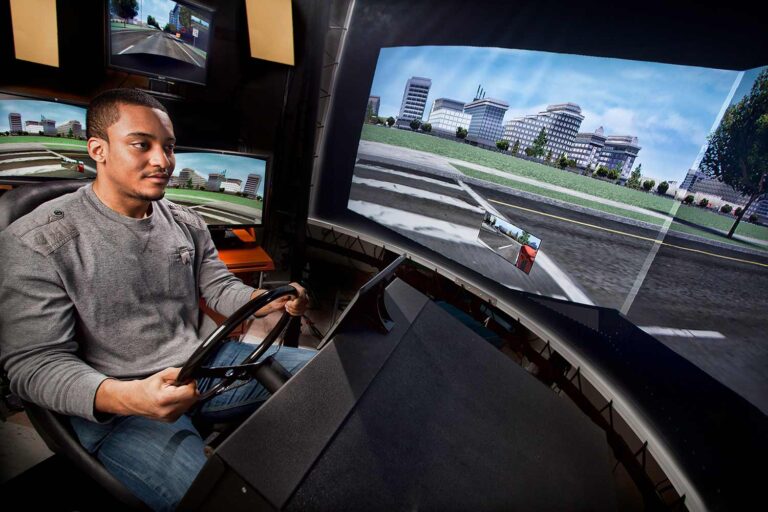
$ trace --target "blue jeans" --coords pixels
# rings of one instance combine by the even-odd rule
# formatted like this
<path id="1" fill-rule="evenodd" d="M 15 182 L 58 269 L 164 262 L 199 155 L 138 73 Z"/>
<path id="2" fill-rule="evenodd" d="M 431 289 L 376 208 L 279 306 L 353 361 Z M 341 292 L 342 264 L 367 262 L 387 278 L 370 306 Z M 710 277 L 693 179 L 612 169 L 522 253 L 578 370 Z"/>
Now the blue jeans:
<path id="1" fill-rule="evenodd" d="M 96 456 L 111 474 L 119 480 L 132 492 L 154 510 L 173 510 L 184 495 L 205 463 L 204 444 L 189 415 L 184 414 L 175 423 L 166 423 L 139 416 L 117 416 L 105 423 L 94 423 L 79 417 L 71 417 L 70 422 L 84 448 Z M 194 414 L 205 421 L 218 422 L 241 418 L 253 411 L 269 397 L 269 393 L 257 381 L 253 380 L 246 384 L 210 399 Z M 264 357 L 271 355 L 293 375 L 317 353 L 312 350 L 272 346 Z M 223 366 L 238 363 L 252 351 L 255 346 L 229 340 L 206 365 Z M 198 380 L 198 387 L 201 393 L 210 388 L 215 379 L 206 378 Z"/>

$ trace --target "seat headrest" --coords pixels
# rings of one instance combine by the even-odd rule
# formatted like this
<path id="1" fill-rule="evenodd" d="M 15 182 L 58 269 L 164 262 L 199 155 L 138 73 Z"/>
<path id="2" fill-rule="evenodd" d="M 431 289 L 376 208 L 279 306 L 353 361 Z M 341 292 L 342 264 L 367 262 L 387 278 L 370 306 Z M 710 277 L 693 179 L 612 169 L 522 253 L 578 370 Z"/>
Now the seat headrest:
<path id="1" fill-rule="evenodd" d="M 4 230 L 17 219 L 29 213 L 38 206 L 48 201 L 65 194 L 70 193 L 91 182 L 91 180 L 59 180 L 55 181 L 23 185 L 7 192 L 0 196 L 0 230 Z"/>

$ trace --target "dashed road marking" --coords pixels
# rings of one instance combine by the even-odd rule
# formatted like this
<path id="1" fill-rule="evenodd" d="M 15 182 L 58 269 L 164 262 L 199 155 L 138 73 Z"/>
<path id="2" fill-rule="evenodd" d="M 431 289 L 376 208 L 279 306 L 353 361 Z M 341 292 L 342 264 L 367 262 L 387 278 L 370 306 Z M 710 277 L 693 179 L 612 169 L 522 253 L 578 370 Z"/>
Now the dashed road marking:
<path id="1" fill-rule="evenodd" d="M 480 214 L 482 211 L 481 207 L 473 206 L 462 200 L 449 196 L 409 186 L 374 179 L 358 177 L 353 175 L 352 182 L 356 184 L 363 185 L 396 193 L 402 194 L 421 199 L 425 199 L 435 201 L 444 204 L 454 206 Z"/>
<path id="2" fill-rule="evenodd" d="M 447 188 L 459 190 L 462 188 L 459 185 L 435 179 L 400 171 L 397 171 L 365 164 L 358 164 L 355 166 L 365 169 L 386 174 L 394 175 L 422 181 Z"/>

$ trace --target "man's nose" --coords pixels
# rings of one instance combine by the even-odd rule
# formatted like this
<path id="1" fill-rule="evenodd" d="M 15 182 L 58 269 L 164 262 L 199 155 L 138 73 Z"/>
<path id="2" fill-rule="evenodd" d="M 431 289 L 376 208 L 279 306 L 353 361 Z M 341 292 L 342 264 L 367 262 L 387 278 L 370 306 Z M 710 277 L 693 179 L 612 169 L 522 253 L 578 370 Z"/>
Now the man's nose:
<path id="1" fill-rule="evenodd" d="M 166 170 L 170 165 L 170 159 L 163 148 L 160 146 L 156 146 L 153 150 L 151 154 L 150 163 L 151 165 L 160 167 Z"/>

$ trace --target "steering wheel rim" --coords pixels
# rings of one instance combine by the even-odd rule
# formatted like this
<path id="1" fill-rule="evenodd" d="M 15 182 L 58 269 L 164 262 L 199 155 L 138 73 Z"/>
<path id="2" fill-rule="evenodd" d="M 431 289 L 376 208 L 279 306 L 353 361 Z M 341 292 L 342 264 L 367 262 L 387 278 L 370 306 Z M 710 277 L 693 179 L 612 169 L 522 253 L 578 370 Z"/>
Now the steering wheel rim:
<path id="1" fill-rule="evenodd" d="M 290 285 L 284 285 L 260 295 L 248 302 L 236 311 L 209 335 L 187 360 L 182 367 L 177 378 L 177 383 L 184 383 L 195 378 L 197 373 L 209 356 L 219 349 L 232 331 L 255 312 L 272 302 L 287 295 L 300 295 L 297 289 Z M 270 332 L 257 346 L 252 353 L 239 364 L 246 364 L 256 362 L 268 349 L 286 326 L 291 317 L 288 312 L 284 312 L 280 319 Z"/>

